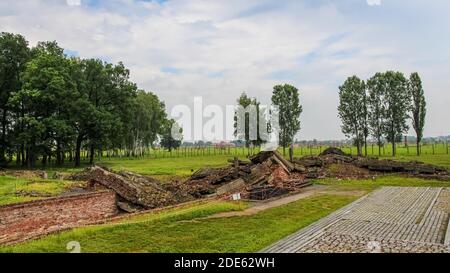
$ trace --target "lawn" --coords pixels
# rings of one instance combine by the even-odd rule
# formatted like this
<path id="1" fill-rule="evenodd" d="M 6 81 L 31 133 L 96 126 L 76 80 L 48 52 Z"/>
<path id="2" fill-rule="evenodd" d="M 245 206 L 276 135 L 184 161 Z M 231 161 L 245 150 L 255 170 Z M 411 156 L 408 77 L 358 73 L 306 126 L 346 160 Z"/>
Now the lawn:
<path id="1" fill-rule="evenodd" d="M 152 157 L 144 158 L 120 158 L 104 159 L 98 163 L 103 164 L 112 168 L 117 171 L 126 170 L 138 173 L 152 176 L 163 181 L 166 181 L 174 177 L 178 177 L 185 178 L 190 176 L 192 172 L 204 167 L 220 167 L 228 165 L 228 160 L 234 158 L 234 153 L 232 149 L 229 155 L 220 154 L 212 155 L 203 155 L 188 157 L 168 157 L 164 158 L 160 157 L 156 158 Z M 423 149 L 428 152 L 418 157 L 412 153 L 409 155 L 403 151 L 404 147 L 399 148 L 399 155 L 395 157 L 387 156 L 381 158 L 392 159 L 403 161 L 421 161 L 425 163 L 438 165 L 450 169 L 450 155 L 443 153 L 443 147 L 434 149 L 442 153 L 433 155 L 429 153 L 429 147 Z M 308 154 L 305 147 L 302 151 L 298 147 L 295 151 L 295 156 L 304 156 Z M 239 154 L 241 161 L 246 159 L 245 155 Z M 325 148 L 319 150 L 314 150 L 314 155 Z"/>
<path id="2" fill-rule="evenodd" d="M 54 180 L 33 179 L 25 178 L 18 178 L 10 176 L 0 176 L 0 206 L 10 204 L 42 199 L 47 197 L 56 196 L 64 192 L 72 185 L 77 183 L 72 181 Z"/>
<path id="3" fill-rule="evenodd" d="M 206 156 L 190 157 L 158 158 L 119 158 L 105 159 L 99 163 L 107 166 L 117 171 L 124 170 L 152 176 L 163 181 L 176 177 L 186 178 L 192 175 L 193 171 L 196 171 L 201 168 L 212 167 L 222 167 L 228 164 L 228 159 L 234 158 L 233 156 L 227 155 L 210 155 L 212 156 L 204 155 Z"/>
<path id="4" fill-rule="evenodd" d="M 165 210 L 157 213 L 150 213 L 134 217 L 120 222 L 81 228 L 18 245 L 0 248 L 0 252 L 66 252 L 66 246 L 68 242 L 75 241 L 80 242 L 83 252 L 119 253 L 126 252 L 153 252 L 224 253 L 256 252 L 339 209 L 365 194 L 383 186 L 412 186 L 445 187 L 450 186 L 448 182 L 443 182 L 396 176 L 387 176 L 374 179 L 362 180 L 340 180 L 332 179 L 320 180 L 316 183 L 329 186 L 318 194 L 280 207 L 272 208 L 251 216 L 237 216 L 229 218 L 204 218 L 220 212 L 243 210 L 247 206 L 243 203 L 238 203 L 215 201 L 178 208 Z"/>
<path id="5" fill-rule="evenodd" d="M 228 165 L 228 160 L 236 156 L 241 160 L 245 160 L 247 156 L 247 150 L 239 149 L 230 149 L 214 153 L 210 152 L 205 148 L 205 151 L 197 150 L 192 150 L 196 152 L 188 152 L 186 157 L 182 155 L 183 149 L 178 152 L 173 152 L 172 154 L 160 152 L 159 156 L 135 157 L 118 157 L 112 158 L 104 157 L 96 161 L 97 164 L 108 166 L 117 171 L 126 170 L 146 175 L 152 176 L 162 181 L 166 181 L 175 178 L 185 178 L 190 176 L 192 172 L 204 167 L 222 167 Z M 434 156 L 431 152 L 431 145 L 423 147 L 424 154 L 419 157 L 414 155 L 414 147 L 409 148 L 409 155 L 406 151 L 406 147 L 398 147 L 398 154 L 395 158 L 387 155 L 381 158 L 393 159 L 403 161 L 420 161 L 445 167 L 450 169 L 450 155 L 446 153 L 443 145 L 436 145 Z M 50 166 L 46 168 L 50 178 L 54 172 L 74 173 L 82 170 L 89 165 L 83 160 L 83 167 L 79 168 L 74 168 L 72 163 L 68 162 L 62 167 Z M 327 147 L 315 147 L 310 149 L 306 147 L 294 149 L 294 156 L 299 157 L 311 154 L 317 155 Z M 351 152 L 355 155 L 355 148 L 343 148 L 344 152 Z M 374 149 L 374 154 L 377 155 L 377 149 Z M 389 147 L 385 147 L 386 151 L 389 151 Z M 369 154 L 372 154 L 370 147 Z M 252 151 L 256 153 L 258 149 Z"/>
<path id="6" fill-rule="evenodd" d="M 79 241 L 83 252 L 203 252 L 213 253 L 234 252 L 255 252 L 312 223 L 363 195 L 383 186 L 410 186 L 449 187 L 450 183 L 391 175 L 362 180 L 347 180 L 331 179 L 317 180 L 316 184 L 325 185 L 329 187 L 318 195 L 283 206 L 267 210 L 251 216 L 238 216 L 230 218 L 216 218 L 206 219 L 205 217 L 222 212 L 242 210 L 247 206 L 243 203 L 219 202 L 218 201 L 164 210 L 158 213 L 149 213 L 115 223 L 80 228 L 10 247 L 0 248 L 0 252 L 66 252 L 67 242 Z M 162 181 L 175 177 L 187 177 L 198 168 L 226 166 L 232 155 L 204 155 L 206 156 L 165 158 L 105 159 L 100 163 L 109 166 L 115 170 L 127 170 L 156 177 Z M 11 176 L 0 176 L 0 205 L 39 199 L 41 197 L 18 196 L 16 192 L 32 192 L 52 196 L 62 193 L 75 182 L 22 178 L 15 178 Z M 420 157 L 402 155 L 395 159 L 402 160 L 418 160 L 447 167 L 450 167 L 449 155 L 424 155 Z M 81 169 L 65 168 L 53 168 L 49 171 L 73 172 Z"/>

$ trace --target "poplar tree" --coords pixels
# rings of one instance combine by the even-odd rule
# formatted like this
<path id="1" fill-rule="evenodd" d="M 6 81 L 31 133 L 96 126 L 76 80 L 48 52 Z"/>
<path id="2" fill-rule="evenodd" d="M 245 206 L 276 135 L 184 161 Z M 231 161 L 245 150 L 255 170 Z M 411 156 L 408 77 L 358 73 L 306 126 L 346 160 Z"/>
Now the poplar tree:
<path id="1" fill-rule="evenodd" d="M 421 79 L 418 73 L 411 73 L 408 85 L 408 91 L 411 96 L 412 100 L 411 108 L 412 116 L 412 121 L 413 127 L 416 133 L 417 155 L 421 154 L 420 144 L 422 140 L 425 122 L 426 112 L 426 102 L 422 85 Z"/>

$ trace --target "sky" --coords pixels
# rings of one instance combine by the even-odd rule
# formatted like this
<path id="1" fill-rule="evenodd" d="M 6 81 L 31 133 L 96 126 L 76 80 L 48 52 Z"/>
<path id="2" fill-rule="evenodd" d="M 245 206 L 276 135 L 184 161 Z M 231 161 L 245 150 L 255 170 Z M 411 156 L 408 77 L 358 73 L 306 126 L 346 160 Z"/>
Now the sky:
<path id="1" fill-rule="evenodd" d="M 340 131 L 340 121 L 337 115 L 338 88 L 348 76 L 356 75 L 366 80 L 378 71 L 399 70 L 407 76 L 414 71 L 421 75 L 428 103 L 428 112 L 425 131 L 426 136 L 450 135 L 450 91 L 450 0 L 282 0 L 229 0 L 225 1 L 133 0 L 1 0 L 0 5 L 0 31 L 23 34 L 33 46 L 39 41 L 58 41 L 68 55 L 86 58 L 98 58 L 115 63 L 121 61 L 131 70 L 131 78 L 140 88 L 157 94 L 166 104 L 169 113 L 173 106 L 180 104 L 193 105 L 194 97 L 202 96 L 205 104 L 231 105 L 243 91 L 265 103 L 269 103 L 274 85 L 287 83 L 294 85 L 300 90 L 300 99 L 304 110 L 301 118 L 302 128 L 297 138 L 301 140 L 310 139 L 328 140 L 345 138 Z"/>

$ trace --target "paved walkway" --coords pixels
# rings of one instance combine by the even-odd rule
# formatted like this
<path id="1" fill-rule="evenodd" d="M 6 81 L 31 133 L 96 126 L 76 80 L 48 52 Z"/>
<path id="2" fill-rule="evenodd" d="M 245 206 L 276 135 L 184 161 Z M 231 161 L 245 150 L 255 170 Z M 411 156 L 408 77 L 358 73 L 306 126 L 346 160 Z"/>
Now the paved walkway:
<path id="1" fill-rule="evenodd" d="M 262 252 L 275 253 L 322 252 L 450 252 L 450 230 L 449 226 L 450 210 L 450 188 L 419 188 L 385 187 L 368 195 L 288 237 L 267 248 Z"/>

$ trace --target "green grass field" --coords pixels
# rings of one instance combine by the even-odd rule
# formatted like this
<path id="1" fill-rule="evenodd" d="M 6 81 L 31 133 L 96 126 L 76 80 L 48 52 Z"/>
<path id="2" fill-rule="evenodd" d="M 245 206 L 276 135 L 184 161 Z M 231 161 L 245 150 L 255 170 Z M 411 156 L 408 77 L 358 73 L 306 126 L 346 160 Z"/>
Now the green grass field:
<path id="1" fill-rule="evenodd" d="M 159 157 L 155 158 L 151 157 L 131 158 L 124 157 L 120 158 L 105 158 L 97 164 L 105 165 L 117 171 L 125 170 L 151 176 L 163 182 L 173 179 L 183 179 L 189 177 L 193 172 L 201 168 L 210 167 L 220 167 L 228 165 L 228 160 L 233 158 L 234 155 L 217 154 L 215 155 L 201 155 L 193 157 Z M 41 195 L 57 195 L 65 191 L 73 182 L 66 181 L 52 180 L 16 178 L 12 176 L 0 176 L 0 205 L 8 204 L 40 199 L 40 197 L 22 196 L 15 194 L 20 191 L 31 192 Z M 419 157 L 412 155 L 403 155 L 401 154 L 393 159 L 401 161 L 420 161 L 445 167 L 450 169 L 450 155 L 444 154 L 424 154 Z M 83 168 L 74 168 L 68 164 L 62 167 L 51 167 L 46 170 L 51 178 L 53 173 L 57 171 L 67 173 L 81 172 Z M 247 155 L 240 155 L 239 158 L 245 160 Z M 391 159 L 393 157 L 384 157 Z"/>
<path id="2" fill-rule="evenodd" d="M 237 211 L 247 208 L 245 203 L 217 202 L 217 201 L 164 210 L 158 213 L 148 213 L 115 223 L 80 228 L 14 246 L 0 248 L 0 252 L 67 252 L 66 246 L 69 241 L 81 242 L 82 252 L 210 252 L 214 253 L 231 252 L 255 252 L 307 225 L 312 223 L 365 194 L 383 186 L 408 186 L 449 187 L 450 183 L 397 176 L 383 176 L 375 179 L 359 180 L 348 180 L 328 179 L 315 181 L 317 184 L 326 185 L 327 189 L 318 195 L 279 207 L 270 209 L 251 216 L 237 216 L 230 218 L 219 218 L 205 219 L 205 217 L 222 212 Z M 162 181 L 176 177 L 186 178 L 199 168 L 225 166 L 234 155 L 217 154 L 191 157 L 119 158 L 103 159 L 100 163 L 117 170 L 126 170 L 152 176 Z M 0 205 L 22 202 L 42 198 L 18 195 L 19 192 L 31 192 L 53 197 L 67 190 L 74 182 L 28 178 L 15 178 L 7 172 L 7 176 L 0 176 Z M 450 157 L 446 154 L 425 154 L 419 157 L 401 154 L 394 159 L 403 161 L 417 160 L 450 168 Z M 49 173 L 57 171 L 70 173 L 82 170 L 66 166 L 62 168 L 50 168 Z M 247 158 L 241 155 L 241 159 Z"/>
<path id="3" fill-rule="evenodd" d="M 165 181 L 173 177 L 187 177 L 200 168 L 209 167 L 220 167 L 228 164 L 227 160 L 236 157 L 244 161 L 249 154 L 255 154 L 259 152 L 258 148 L 253 149 L 239 148 L 216 149 L 212 148 L 182 148 L 171 152 L 160 150 L 152 151 L 149 156 L 139 157 L 108 157 L 104 156 L 96 159 L 96 164 L 100 164 L 108 166 L 118 171 L 122 170 L 126 170 L 155 177 Z M 389 143 L 384 148 L 385 153 L 380 156 L 383 158 L 405 161 L 422 161 L 426 163 L 439 165 L 450 169 L 450 155 L 446 147 L 446 144 L 424 145 L 422 149 L 423 154 L 418 157 L 415 152 L 415 147 L 411 145 L 408 149 L 401 145 L 398 146 L 397 151 L 398 155 L 395 158 L 390 155 L 391 152 Z M 51 165 L 46 168 L 50 177 L 56 171 L 68 173 L 79 172 L 84 168 L 89 166 L 83 157 L 83 166 L 80 168 L 74 168 L 72 162 L 66 162 L 64 166 L 58 167 Z M 322 146 L 312 146 L 310 147 L 296 147 L 294 150 L 294 156 L 299 157 L 311 155 L 318 155 L 328 147 Z M 356 147 L 341 147 L 345 153 L 356 155 Z M 378 156 L 378 148 L 369 146 L 368 151 L 369 156 Z M 11 169 L 17 169 L 12 163 Z M 40 169 L 39 163 L 36 169 Z M 280 153 L 284 150 L 279 149 Z"/>
<path id="4" fill-rule="evenodd" d="M 114 158 L 107 160 L 105 159 L 99 163 L 108 166 L 117 171 L 126 170 L 146 175 L 149 175 L 164 181 L 174 177 L 179 177 L 184 178 L 192 175 L 193 171 L 196 171 L 201 168 L 212 167 L 222 167 L 228 164 L 227 160 L 234 157 L 225 155 L 214 155 L 210 156 L 189 157 L 167 158 Z"/>
<path id="5" fill-rule="evenodd" d="M 243 203 L 219 202 L 215 201 L 206 203 L 165 210 L 157 213 L 150 213 L 131 218 L 120 222 L 76 229 L 14 246 L 0 248 L 0 252 L 18 252 L 22 253 L 51 252 L 67 252 L 66 245 L 73 240 L 80 243 L 82 252 L 120 253 L 125 252 L 162 252 L 215 253 L 254 252 L 262 249 L 292 233 L 312 223 L 338 209 L 352 202 L 361 196 L 382 186 L 413 186 L 446 187 L 450 183 L 394 176 L 387 176 L 371 180 L 320 180 L 320 184 L 329 186 L 323 193 L 282 206 L 270 209 L 251 216 L 237 216 L 229 218 L 204 218 L 220 212 L 239 211 L 247 206 Z"/>
<path id="6" fill-rule="evenodd" d="M 154 176 L 162 180 L 166 180 L 174 176 L 182 177 L 186 177 L 192 174 L 192 170 L 196 170 L 203 167 L 219 167 L 228 164 L 227 160 L 236 157 L 245 160 L 249 154 L 259 153 L 259 149 L 250 150 L 241 148 L 229 148 L 213 152 L 210 148 L 198 149 L 191 148 L 187 150 L 174 151 L 171 153 L 160 151 L 154 152 L 153 156 L 141 158 L 107 158 L 103 157 L 99 162 L 111 167 L 116 170 L 127 170 L 143 174 Z M 384 148 L 384 153 L 381 158 L 393 159 L 403 161 L 422 161 L 426 163 L 442 166 L 450 169 L 450 156 L 445 144 L 424 145 L 422 148 L 422 155 L 417 157 L 416 153 L 415 146 L 406 147 L 401 145 L 397 146 L 397 157 L 390 156 L 391 151 L 391 147 L 388 143 Z M 327 147 L 317 146 L 312 147 L 295 147 L 293 156 L 297 157 L 320 154 Z M 368 152 L 370 156 L 378 156 L 378 146 L 368 146 Z M 345 153 L 356 155 L 356 147 L 341 147 Z M 279 149 L 280 153 L 284 150 Z"/>

